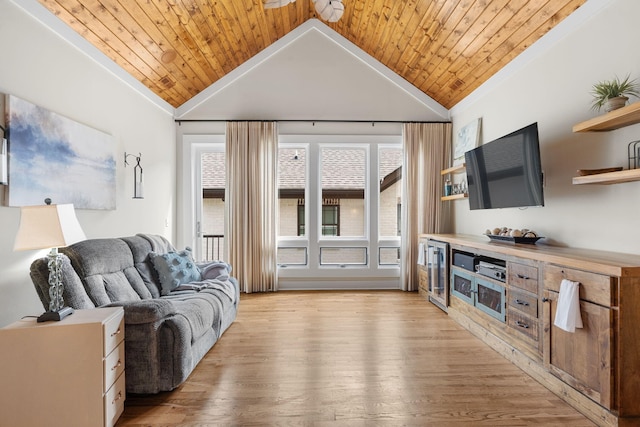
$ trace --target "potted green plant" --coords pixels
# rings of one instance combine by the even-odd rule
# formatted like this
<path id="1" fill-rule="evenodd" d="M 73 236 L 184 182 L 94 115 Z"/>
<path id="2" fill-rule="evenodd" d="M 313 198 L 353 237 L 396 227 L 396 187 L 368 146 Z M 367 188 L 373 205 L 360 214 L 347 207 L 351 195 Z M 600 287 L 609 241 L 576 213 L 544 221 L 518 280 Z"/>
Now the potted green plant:
<path id="1" fill-rule="evenodd" d="M 631 76 L 627 75 L 626 79 L 620 80 L 617 76 L 612 80 L 599 82 L 593 86 L 592 94 L 594 98 L 592 109 L 599 111 L 602 107 L 607 112 L 623 107 L 629 99 L 627 95 L 640 96 L 639 88 L 635 80 L 629 80 Z"/>

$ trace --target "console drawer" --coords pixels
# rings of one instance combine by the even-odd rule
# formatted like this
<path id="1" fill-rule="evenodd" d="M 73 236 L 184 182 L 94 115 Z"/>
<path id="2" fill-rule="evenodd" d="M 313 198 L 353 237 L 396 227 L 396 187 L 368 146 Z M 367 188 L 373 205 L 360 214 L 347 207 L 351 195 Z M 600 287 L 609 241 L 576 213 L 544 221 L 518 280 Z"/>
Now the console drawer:
<path id="1" fill-rule="evenodd" d="M 607 307 L 614 305 L 614 296 L 612 292 L 613 279 L 609 276 L 573 269 L 555 265 L 547 264 L 544 269 L 544 285 L 545 289 L 559 292 L 562 280 L 566 279 L 580 283 L 579 290 L 579 295 L 580 299 L 598 304 Z"/>
<path id="2" fill-rule="evenodd" d="M 510 310 L 513 309 L 517 310 L 529 316 L 536 318 L 538 317 L 538 301 L 537 296 L 532 295 L 525 292 L 515 290 L 510 288 L 508 291 L 508 303 Z"/>
<path id="3" fill-rule="evenodd" d="M 509 286 L 514 286 L 536 294 L 538 293 L 538 268 L 531 266 L 512 262 L 508 262 L 508 282 Z"/>
<path id="4" fill-rule="evenodd" d="M 124 404 L 126 392 L 125 383 L 125 376 L 123 372 L 103 397 L 104 413 L 105 427 L 111 427 L 115 425 L 118 419 L 124 410 Z"/>
<path id="5" fill-rule="evenodd" d="M 114 316 L 103 324 L 103 355 L 106 356 L 112 352 L 124 339 L 124 314 L 122 312 Z"/>
<path id="6" fill-rule="evenodd" d="M 510 309 L 508 313 L 508 325 L 515 330 L 537 341 L 538 339 L 538 319 L 522 314 Z"/>
<path id="7" fill-rule="evenodd" d="M 124 342 L 121 342 L 103 361 L 104 382 L 105 392 L 109 390 L 119 376 L 123 373 L 125 368 L 124 364 L 125 360 Z"/>

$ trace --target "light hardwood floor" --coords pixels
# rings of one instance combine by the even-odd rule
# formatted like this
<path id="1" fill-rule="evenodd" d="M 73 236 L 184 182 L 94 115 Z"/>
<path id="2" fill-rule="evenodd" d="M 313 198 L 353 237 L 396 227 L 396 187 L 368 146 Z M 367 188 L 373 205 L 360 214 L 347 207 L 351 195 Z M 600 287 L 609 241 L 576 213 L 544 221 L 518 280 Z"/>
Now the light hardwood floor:
<path id="1" fill-rule="evenodd" d="M 522 426 L 533 425 L 592 426 L 591 422 L 415 293 L 395 291 L 311 292 L 285 292 L 242 295 L 238 318 L 200 363 L 185 384 L 172 392 L 151 396 L 128 396 L 124 413 L 117 426 L 300 426 L 440 426 L 457 425 Z"/>

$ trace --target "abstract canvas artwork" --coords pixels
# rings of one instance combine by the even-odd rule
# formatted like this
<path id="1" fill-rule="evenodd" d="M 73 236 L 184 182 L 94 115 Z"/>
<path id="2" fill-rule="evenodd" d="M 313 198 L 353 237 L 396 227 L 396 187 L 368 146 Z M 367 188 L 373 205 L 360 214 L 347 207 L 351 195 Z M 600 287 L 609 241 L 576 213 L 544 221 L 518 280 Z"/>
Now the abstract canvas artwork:
<path id="1" fill-rule="evenodd" d="M 481 117 L 476 120 L 474 120 L 462 127 L 458 132 L 454 147 L 454 163 L 459 163 L 464 162 L 464 156 L 466 152 L 478 146 L 480 139 Z"/>
<path id="2" fill-rule="evenodd" d="M 6 105 L 9 149 L 9 178 L 8 195 L 5 199 L 9 206 L 43 205 L 45 198 L 50 198 L 54 204 L 72 203 L 77 209 L 116 209 L 116 178 L 115 145 L 111 136 L 101 131 L 94 129 L 12 95 L 7 95 Z"/>

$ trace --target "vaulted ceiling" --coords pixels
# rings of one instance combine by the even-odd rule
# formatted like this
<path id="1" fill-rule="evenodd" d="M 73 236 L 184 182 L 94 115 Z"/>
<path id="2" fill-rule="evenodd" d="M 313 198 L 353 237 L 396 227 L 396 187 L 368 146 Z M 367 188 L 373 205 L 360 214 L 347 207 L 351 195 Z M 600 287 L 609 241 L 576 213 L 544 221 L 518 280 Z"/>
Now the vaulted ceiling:
<path id="1" fill-rule="evenodd" d="M 44 6 L 149 89 L 174 107 L 180 106 L 309 19 L 317 17 L 312 0 L 298 0 L 284 7 L 265 10 L 260 0 L 37 0 Z M 469 94 L 586 1 L 578 0 L 343 0 L 345 11 L 340 21 L 327 25 L 446 108 L 450 108 Z"/>

